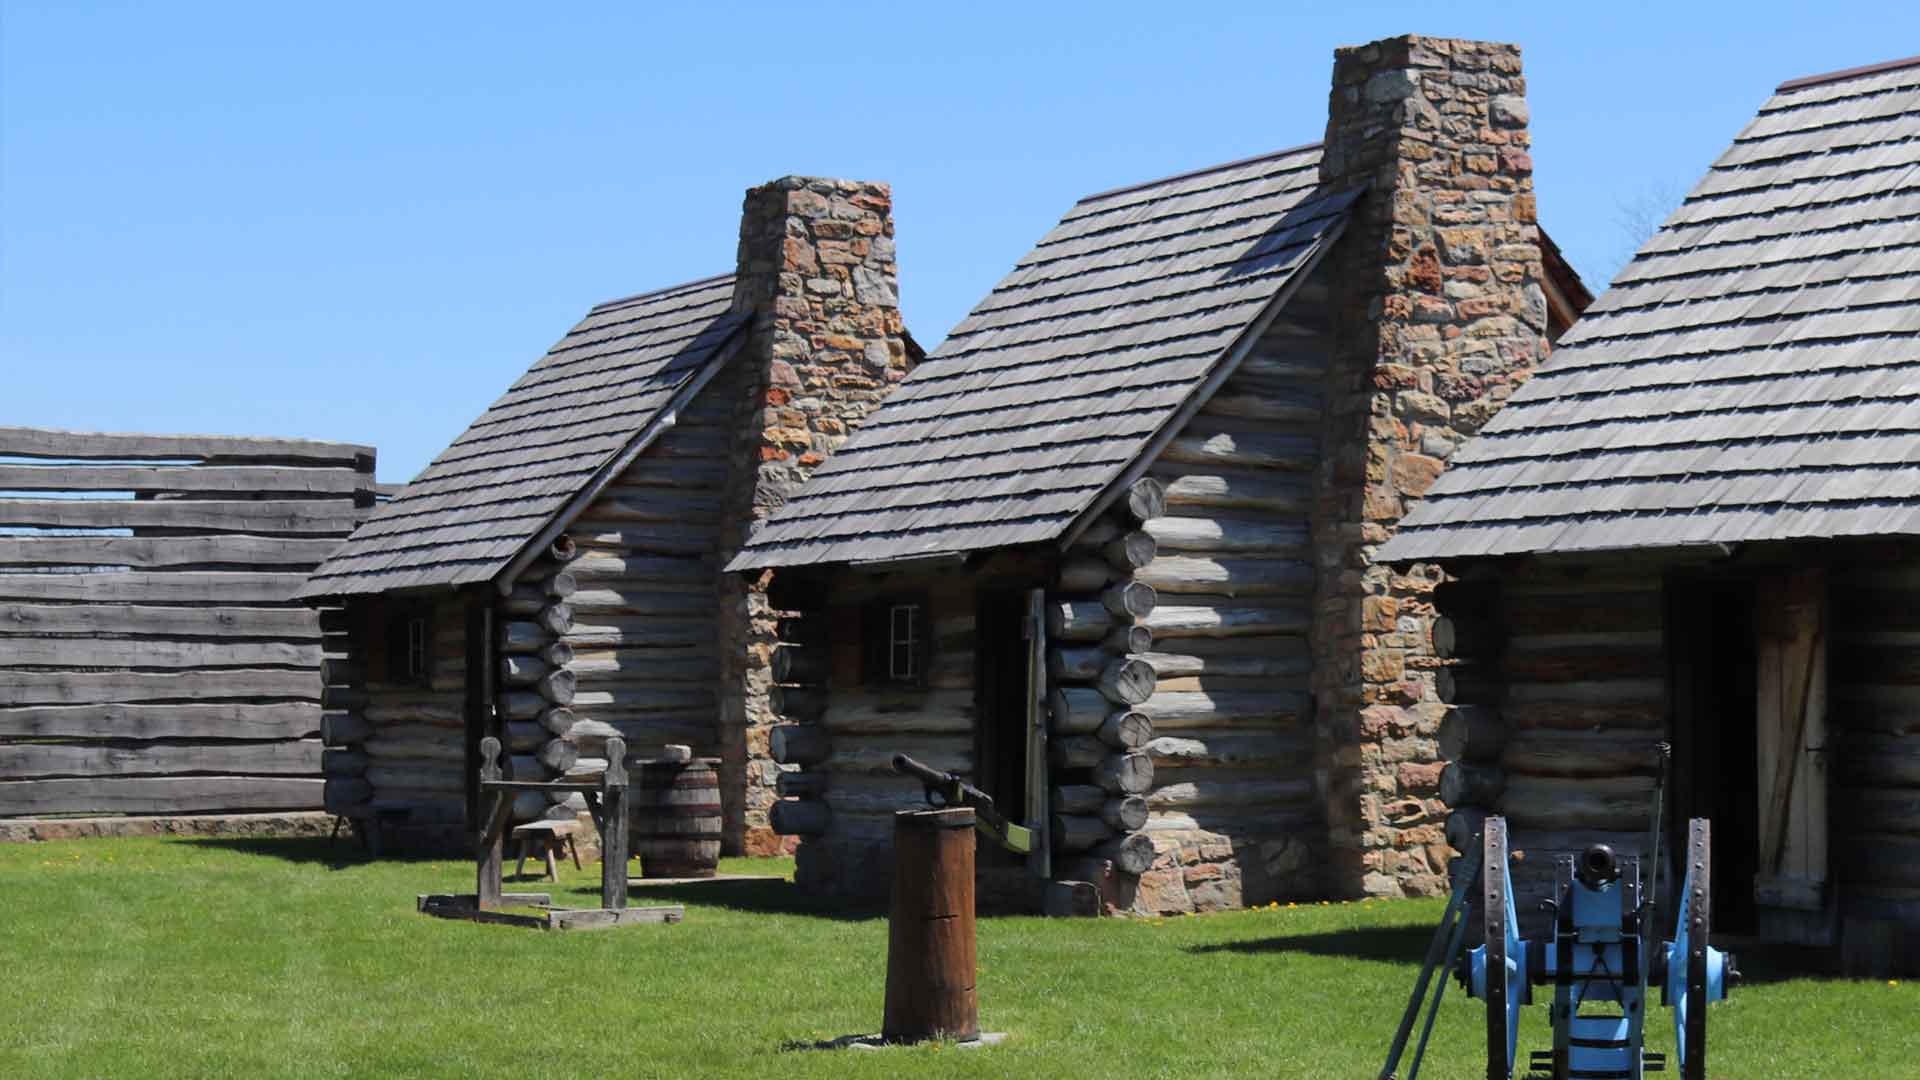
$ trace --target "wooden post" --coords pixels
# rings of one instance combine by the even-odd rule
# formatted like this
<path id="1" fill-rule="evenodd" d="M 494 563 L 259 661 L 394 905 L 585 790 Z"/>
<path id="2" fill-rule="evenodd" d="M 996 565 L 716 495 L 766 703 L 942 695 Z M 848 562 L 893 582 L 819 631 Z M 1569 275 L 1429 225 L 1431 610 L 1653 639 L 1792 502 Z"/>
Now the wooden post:
<path id="1" fill-rule="evenodd" d="M 488 792 L 482 789 L 481 804 L 487 811 L 477 838 L 476 903 L 480 909 L 497 908 L 501 901 L 504 838 L 513 800 L 506 792 Z M 480 742 L 481 761 L 480 781 L 501 779 L 500 757 L 501 747 L 498 739 L 488 736 Z"/>
<path id="2" fill-rule="evenodd" d="M 623 738 L 616 736 L 607 740 L 607 767 L 603 775 L 601 793 L 603 825 L 602 838 L 602 907 L 608 909 L 625 909 L 627 901 L 628 869 L 628 817 L 627 796 L 628 774 L 625 764 L 626 744 Z"/>
<path id="3" fill-rule="evenodd" d="M 924 811 L 904 811 L 895 815 L 894 847 L 895 873 L 892 891 L 883 1037 L 890 1042 L 916 1042 L 932 1039 L 968 1039 L 978 1037 L 975 934 L 975 814 L 971 807 Z"/>

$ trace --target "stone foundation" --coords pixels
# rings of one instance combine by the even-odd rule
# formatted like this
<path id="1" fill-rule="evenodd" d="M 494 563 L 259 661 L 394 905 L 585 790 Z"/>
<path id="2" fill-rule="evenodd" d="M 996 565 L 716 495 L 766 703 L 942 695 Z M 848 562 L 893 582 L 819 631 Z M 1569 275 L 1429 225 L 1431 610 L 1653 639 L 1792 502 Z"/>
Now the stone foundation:
<path id="1" fill-rule="evenodd" d="M 330 836 L 336 818 L 322 811 L 307 812 L 173 816 L 143 816 L 47 819 L 25 818 L 0 820 L 0 842 L 28 842 L 148 836 L 280 838 Z M 350 846 L 358 843 L 349 831 L 343 828 L 341 842 Z"/>

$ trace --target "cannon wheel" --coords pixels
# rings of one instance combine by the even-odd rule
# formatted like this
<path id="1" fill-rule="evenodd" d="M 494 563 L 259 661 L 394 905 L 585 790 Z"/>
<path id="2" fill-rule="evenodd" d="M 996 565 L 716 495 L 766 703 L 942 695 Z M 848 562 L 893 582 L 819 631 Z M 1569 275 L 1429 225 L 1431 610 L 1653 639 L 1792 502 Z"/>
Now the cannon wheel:
<path id="1" fill-rule="evenodd" d="M 1507 944 L 1511 928 L 1506 923 L 1509 908 L 1507 862 L 1508 855 L 1506 825 L 1503 817 L 1491 816 L 1485 819 L 1482 866 L 1485 939 L 1485 990 L 1487 1026 L 1487 1080 L 1511 1080 L 1513 1033 L 1510 1029 L 1509 988 L 1506 977 L 1508 957 Z"/>
<path id="2" fill-rule="evenodd" d="M 1708 957 L 1711 905 L 1710 865 L 1711 861 L 1710 822 L 1702 817 L 1690 820 L 1687 856 L 1688 892 L 1684 902 L 1687 941 L 1685 999 L 1686 1006 L 1685 1033 L 1686 1056 L 1683 1065 L 1683 1080 L 1706 1080 L 1708 979 Z"/>

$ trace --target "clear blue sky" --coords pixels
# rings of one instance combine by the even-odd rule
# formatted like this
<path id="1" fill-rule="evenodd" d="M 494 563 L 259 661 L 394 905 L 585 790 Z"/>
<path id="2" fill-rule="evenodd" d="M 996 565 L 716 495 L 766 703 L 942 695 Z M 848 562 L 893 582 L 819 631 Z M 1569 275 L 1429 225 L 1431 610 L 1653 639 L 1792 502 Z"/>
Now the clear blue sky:
<path id="1" fill-rule="evenodd" d="M 894 185 L 904 312 L 912 332 L 930 348 L 1079 195 L 1320 138 L 1333 48 L 1406 31 L 1514 41 L 1525 47 L 1542 221 L 1597 290 L 1626 254 L 1620 205 L 1684 192 L 1780 80 L 1920 53 L 1920 4 L 1783 3 L 1261 4 L 672 4 L 41 4 L 0 0 L 0 425 L 297 435 L 376 444 L 384 480 L 410 478 L 595 301 L 731 269 L 741 191 L 788 172 L 888 180 Z"/>

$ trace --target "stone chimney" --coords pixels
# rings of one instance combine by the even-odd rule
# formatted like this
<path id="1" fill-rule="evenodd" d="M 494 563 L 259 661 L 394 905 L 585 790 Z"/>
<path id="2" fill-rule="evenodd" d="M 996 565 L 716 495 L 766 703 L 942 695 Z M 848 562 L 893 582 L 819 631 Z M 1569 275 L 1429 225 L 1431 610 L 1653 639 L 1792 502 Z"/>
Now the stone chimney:
<path id="1" fill-rule="evenodd" d="M 741 407 L 725 508 L 720 565 L 742 546 L 753 525 L 778 507 L 908 372 L 909 357 L 899 311 L 890 188 L 887 184 L 787 176 L 746 191 L 738 244 L 734 309 L 754 314 L 742 362 L 733 365 Z M 774 854 L 789 848 L 767 827 L 776 768 L 768 754 L 770 659 L 776 632 L 766 596 L 770 574 L 753 581 L 722 574 L 720 627 L 722 787 L 728 853 Z"/>
<path id="2" fill-rule="evenodd" d="M 1438 567 L 1395 569 L 1372 563 L 1372 552 L 1434 480 L 1455 448 L 1487 421 L 1548 351 L 1548 315 L 1529 155 L 1528 114 L 1519 48 L 1509 45 L 1405 36 L 1337 51 L 1320 178 L 1330 188 L 1368 187 L 1330 260 L 1333 339 L 1326 457 L 1315 511 L 1314 538 L 1319 557 L 1315 637 L 1318 758 L 1330 832 L 1330 888 L 1342 895 L 1438 894 L 1448 887 L 1436 730 L 1445 709 L 1436 695 L 1431 630 Z"/>

